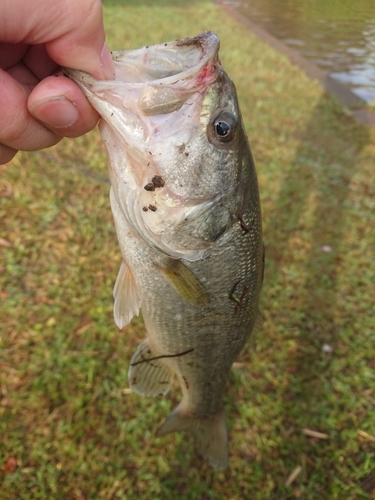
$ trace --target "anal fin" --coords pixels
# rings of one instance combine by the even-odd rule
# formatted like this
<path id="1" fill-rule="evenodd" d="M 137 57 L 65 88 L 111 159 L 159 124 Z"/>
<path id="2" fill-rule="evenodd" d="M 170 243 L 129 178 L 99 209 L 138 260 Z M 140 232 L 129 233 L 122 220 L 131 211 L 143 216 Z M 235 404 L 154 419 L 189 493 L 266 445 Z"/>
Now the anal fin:
<path id="1" fill-rule="evenodd" d="M 137 393 L 144 396 L 154 396 L 167 394 L 173 382 L 174 374 L 162 359 L 151 359 L 158 356 L 152 350 L 146 338 L 138 347 L 132 358 L 128 374 L 129 384 L 132 390 Z"/>
<path id="2" fill-rule="evenodd" d="M 123 261 L 120 268 L 113 291 L 114 301 L 114 318 L 117 326 L 120 330 L 129 323 L 133 317 L 139 314 L 140 304 L 140 299 L 138 293 L 136 284 L 132 273 L 129 267 L 125 261 Z"/>

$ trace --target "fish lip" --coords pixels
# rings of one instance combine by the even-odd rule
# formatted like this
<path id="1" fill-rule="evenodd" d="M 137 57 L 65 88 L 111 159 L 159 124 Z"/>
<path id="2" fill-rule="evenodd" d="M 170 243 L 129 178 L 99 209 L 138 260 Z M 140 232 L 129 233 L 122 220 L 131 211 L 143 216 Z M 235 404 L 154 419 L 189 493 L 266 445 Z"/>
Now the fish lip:
<path id="1" fill-rule="evenodd" d="M 197 74 L 217 56 L 220 45 L 220 41 L 216 34 L 210 31 L 206 31 L 193 37 L 189 37 L 171 42 L 167 45 L 177 48 L 180 47 L 195 46 L 203 51 L 200 61 L 195 65 L 190 68 L 175 75 L 161 79 L 167 84 L 173 84 L 173 80 L 176 80 L 177 75 L 177 81 L 186 79 Z"/>
<path id="2" fill-rule="evenodd" d="M 193 37 L 187 37 L 183 39 L 179 39 L 174 42 L 170 42 L 170 44 L 178 46 L 188 46 L 195 45 L 202 46 L 205 50 L 205 52 L 209 52 L 213 47 L 215 52 L 217 52 L 219 45 L 219 39 L 216 34 L 209 30 L 201 33 Z"/>
<path id="3" fill-rule="evenodd" d="M 115 65 L 116 75 L 115 80 L 98 80 L 86 73 L 81 71 L 69 68 L 63 68 L 64 74 L 73 80 L 78 84 L 83 84 L 83 86 L 98 86 L 104 89 L 107 83 L 113 85 L 117 82 L 122 85 L 130 85 L 133 87 L 142 87 L 147 83 L 151 84 L 157 81 L 160 84 L 173 85 L 181 81 L 190 80 L 200 73 L 212 60 L 216 58 L 219 50 L 220 42 L 216 34 L 210 31 L 206 31 L 193 37 L 190 37 L 148 47 L 142 47 L 141 49 L 112 52 L 112 57 Z M 154 50 L 162 53 L 168 50 L 190 47 L 195 47 L 202 52 L 198 61 L 190 67 L 184 69 L 181 63 L 181 71 L 169 76 L 164 77 L 149 81 L 143 80 L 136 82 L 133 81 L 129 82 L 121 78 L 117 78 L 121 75 L 118 67 L 121 63 L 121 59 L 126 58 L 127 53 L 140 54 L 148 50 Z M 184 57 L 183 51 L 181 55 L 181 61 Z M 213 68 L 211 73 L 215 73 L 215 68 Z"/>

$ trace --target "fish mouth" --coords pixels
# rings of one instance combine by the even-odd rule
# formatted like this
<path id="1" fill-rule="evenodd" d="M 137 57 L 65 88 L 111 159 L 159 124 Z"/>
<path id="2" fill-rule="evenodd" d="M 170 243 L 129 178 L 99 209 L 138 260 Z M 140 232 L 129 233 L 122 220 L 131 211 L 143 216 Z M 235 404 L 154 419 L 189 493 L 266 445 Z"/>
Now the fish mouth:
<path id="1" fill-rule="evenodd" d="M 122 85 L 128 83 L 135 85 L 162 79 L 164 84 L 175 84 L 179 81 L 186 80 L 197 76 L 204 80 L 207 73 L 207 69 L 202 75 L 198 75 L 217 55 L 219 48 L 219 39 L 212 31 L 206 31 L 196 36 L 152 46 L 148 46 L 135 50 L 128 50 L 111 52 L 115 67 L 115 81 L 119 80 Z M 79 84 L 91 85 L 106 82 L 98 81 L 89 75 L 77 70 L 64 68 L 64 73 Z"/>
<path id="2" fill-rule="evenodd" d="M 202 88 L 206 88 L 217 78 L 218 68 L 217 64 L 219 45 L 219 38 L 213 33 L 208 31 L 193 37 L 169 42 L 132 51 L 125 51 L 114 53 L 113 57 L 116 73 L 116 78 L 124 84 L 130 83 L 134 89 L 140 86 L 138 103 L 143 113 L 147 116 L 164 115 L 180 109 L 187 99 Z"/>
<path id="3" fill-rule="evenodd" d="M 217 78 L 219 72 L 218 63 L 219 39 L 212 31 L 206 31 L 196 36 L 134 50 L 117 51 L 112 53 L 115 70 L 115 80 L 97 80 L 90 75 L 80 71 L 64 68 L 64 73 L 69 77 L 74 80 L 91 101 L 92 93 L 104 92 L 118 88 L 123 98 L 123 102 L 130 110 L 135 97 L 139 108 L 146 116 L 164 115 L 180 109 L 191 95 L 210 86 Z M 104 119 L 108 113 L 105 109 L 97 109 Z"/>
<path id="4" fill-rule="evenodd" d="M 116 77 L 124 83 L 140 84 L 157 80 L 163 80 L 163 85 L 171 85 L 197 77 L 203 81 L 209 74 L 210 69 L 214 70 L 214 68 L 207 68 L 218 53 L 219 47 L 219 39 L 214 33 L 207 31 L 196 36 L 153 46 L 144 47 L 138 50 L 117 52 L 113 54 L 116 70 Z"/>

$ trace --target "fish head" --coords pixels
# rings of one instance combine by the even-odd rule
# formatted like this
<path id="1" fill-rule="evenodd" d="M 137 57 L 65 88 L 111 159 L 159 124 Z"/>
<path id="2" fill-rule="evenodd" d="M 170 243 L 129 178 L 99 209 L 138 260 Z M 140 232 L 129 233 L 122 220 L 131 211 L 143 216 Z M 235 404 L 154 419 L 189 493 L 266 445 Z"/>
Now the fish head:
<path id="1" fill-rule="evenodd" d="M 234 85 L 221 66 L 218 55 L 219 39 L 211 32 L 205 32 L 195 37 L 134 50 L 113 53 L 116 76 L 114 81 L 98 81 L 86 74 L 73 70 L 66 70 L 68 75 L 78 84 L 101 116 L 100 129 L 109 158 L 110 178 L 119 208 L 134 232 L 148 244 L 171 257 L 197 261 L 233 222 L 244 195 L 242 176 L 244 155 L 250 154 L 240 115 Z"/>

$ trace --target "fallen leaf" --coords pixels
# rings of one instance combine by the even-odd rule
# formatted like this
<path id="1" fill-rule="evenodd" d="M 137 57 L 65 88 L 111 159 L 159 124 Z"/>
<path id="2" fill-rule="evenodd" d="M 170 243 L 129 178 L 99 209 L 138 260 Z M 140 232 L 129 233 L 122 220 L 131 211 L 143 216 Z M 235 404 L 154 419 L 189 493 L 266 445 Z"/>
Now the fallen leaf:
<path id="1" fill-rule="evenodd" d="M 13 457 L 9 457 L 6 462 L 4 466 L 4 470 L 5 474 L 13 473 L 17 468 L 17 460 Z"/>

